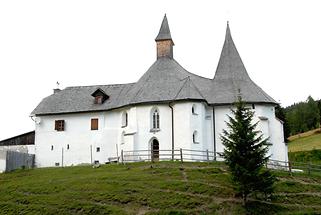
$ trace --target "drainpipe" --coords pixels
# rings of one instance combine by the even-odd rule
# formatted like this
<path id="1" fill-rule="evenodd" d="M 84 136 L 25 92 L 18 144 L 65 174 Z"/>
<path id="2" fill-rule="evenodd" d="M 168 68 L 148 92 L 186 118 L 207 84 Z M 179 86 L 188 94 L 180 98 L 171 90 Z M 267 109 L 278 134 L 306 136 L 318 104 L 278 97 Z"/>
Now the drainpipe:
<path id="1" fill-rule="evenodd" d="M 170 102 L 168 105 L 171 109 L 171 119 L 172 127 L 171 125 L 172 131 L 172 161 L 174 161 L 174 116 L 173 105 L 172 107 Z"/>
<path id="2" fill-rule="evenodd" d="M 213 105 L 213 137 L 214 151 L 214 159 L 216 162 L 216 134 L 215 129 L 216 131 L 215 126 L 215 108 Z"/>

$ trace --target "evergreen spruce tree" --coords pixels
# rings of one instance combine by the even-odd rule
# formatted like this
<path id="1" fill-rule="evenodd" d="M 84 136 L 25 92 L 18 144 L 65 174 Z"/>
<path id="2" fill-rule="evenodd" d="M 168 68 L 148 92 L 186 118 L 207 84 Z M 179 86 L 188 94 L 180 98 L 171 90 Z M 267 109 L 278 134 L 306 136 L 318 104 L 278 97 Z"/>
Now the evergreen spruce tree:
<path id="1" fill-rule="evenodd" d="M 241 98 L 240 96 L 238 102 L 235 104 L 236 110 L 231 110 L 234 116 L 234 117 L 229 116 L 229 122 L 226 122 L 229 129 L 227 130 L 223 130 L 221 137 L 222 142 L 225 147 L 223 154 L 226 163 L 230 169 L 235 189 L 243 198 L 243 204 L 245 205 L 249 194 L 256 192 L 262 193 L 266 195 L 273 193 L 273 185 L 276 179 L 274 175 L 268 170 L 264 166 L 269 159 L 266 155 L 268 151 L 268 147 L 270 144 L 266 141 L 269 139 L 263 139 L 261 132 L 255 130 L 257 123 L 253 123 L 253 118 L 254 112 L 247 108 Z"/>

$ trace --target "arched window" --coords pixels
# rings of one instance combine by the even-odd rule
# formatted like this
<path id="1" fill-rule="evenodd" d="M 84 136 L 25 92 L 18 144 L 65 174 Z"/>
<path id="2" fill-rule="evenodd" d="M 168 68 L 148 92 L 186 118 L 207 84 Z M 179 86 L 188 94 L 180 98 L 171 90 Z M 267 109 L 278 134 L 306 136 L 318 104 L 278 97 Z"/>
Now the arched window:
<path id="1" fill-rule="evenodd" d="M 127 127 L 128 123 L 128 114 L 126 111 L 122 113 L 122 127 Z"/>
<path id="2" fill-rule="evenodd" d="M 160 128 L 160 117 L 159 110 L 157 108 L 153 108 L 151 112 L 151 128 L 153 131 L 161 129 Z"/>
<path id="3" fill-rule="evenodd" d="M 198 132 L 196 131 L 193 132 L 193 136 L 192 139 L 193 137 L 193 142 L 194 144 L 198 144 L 199 143 L 198 138 Z"/>

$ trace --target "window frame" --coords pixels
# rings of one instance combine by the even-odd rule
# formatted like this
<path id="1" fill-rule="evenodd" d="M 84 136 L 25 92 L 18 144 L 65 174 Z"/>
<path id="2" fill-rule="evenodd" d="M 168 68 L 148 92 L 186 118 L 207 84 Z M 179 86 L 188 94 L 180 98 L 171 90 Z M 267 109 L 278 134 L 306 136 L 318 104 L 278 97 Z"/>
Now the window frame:
<path id="1" fill-rule="evenodd" d="M 65 120 L 55 120 L 55 130 L 59 132 L 64 131 L 65 131 Z"/>
<path id="2" fill-rule="evenodd" d="M 101 95 L 97 96 L 95 96 L 95 102 L 93 103 L 98 104 L 102 104 L 103 102 L 103 96 Z"/>
<path id="3" fill-rule="evenodd" d="M 91 129 L 92 131 L 97 130 L 99 130 L 99 119 L 97 118 L 91 118 Z"/>
<path id="4" fill-rule="evenodd" d="M 151 128 L 150 130 L 151 132 L 155 132 L 160 131 L 160 112 L 158 108 L 157 107 L 153 107 L 151 110 L 150 117 L 151 122 L 150 123 Z"/>

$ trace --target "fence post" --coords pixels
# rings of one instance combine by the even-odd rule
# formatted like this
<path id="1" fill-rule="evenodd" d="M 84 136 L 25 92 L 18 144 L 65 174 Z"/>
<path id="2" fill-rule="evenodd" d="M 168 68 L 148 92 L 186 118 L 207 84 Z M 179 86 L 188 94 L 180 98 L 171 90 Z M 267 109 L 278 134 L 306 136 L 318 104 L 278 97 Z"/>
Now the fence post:
<path id="1" fill-rule="evenodd" d="M 288 164 L 290 175 L 292 171 L 292 165 L 290 161 L 288 161 Z"/>
<path id="2" fill-rule="evenodd" d="M 93 162 L 93 156 L 92 149 L 92 145 L 90 145 L 90 159 L 91 165 Z"/>
<path id="3" fill-rule="evenodd" d="M 154 150 L 152 148 L 151 153 L 151 162 L 154 163 Z"/>
<path id="4" fill-rule="evenodd" d="M 121 163 L 123 164 L 124 163 L 124 159 L 123 150 L 121 150 Z"/>
<path id="5" fill-rule="evenodd" d="M 116 144 L 116 150 L 117 160 L 117 164 L 119 164 L 119 159 L 118 148 L 118 144 Z"/>
<path id="6" fill-rule="evenodd" d="M 209 162 L 209 153 L 208 149 L 206 150 L 207 162 Z"/>
<path id="7" fill-rule="evenodd" d="M 62 163 L 61 165 L 63 168 L 64 164 L 64 148 L 62 146 L 62 158 L 61 163 Z"/>
<path id="8" fill-rule="evenodd" d="M 182 148 L 180 148 L 180 151 L 181 163 L 183 163 L 183 155 Z"/>

